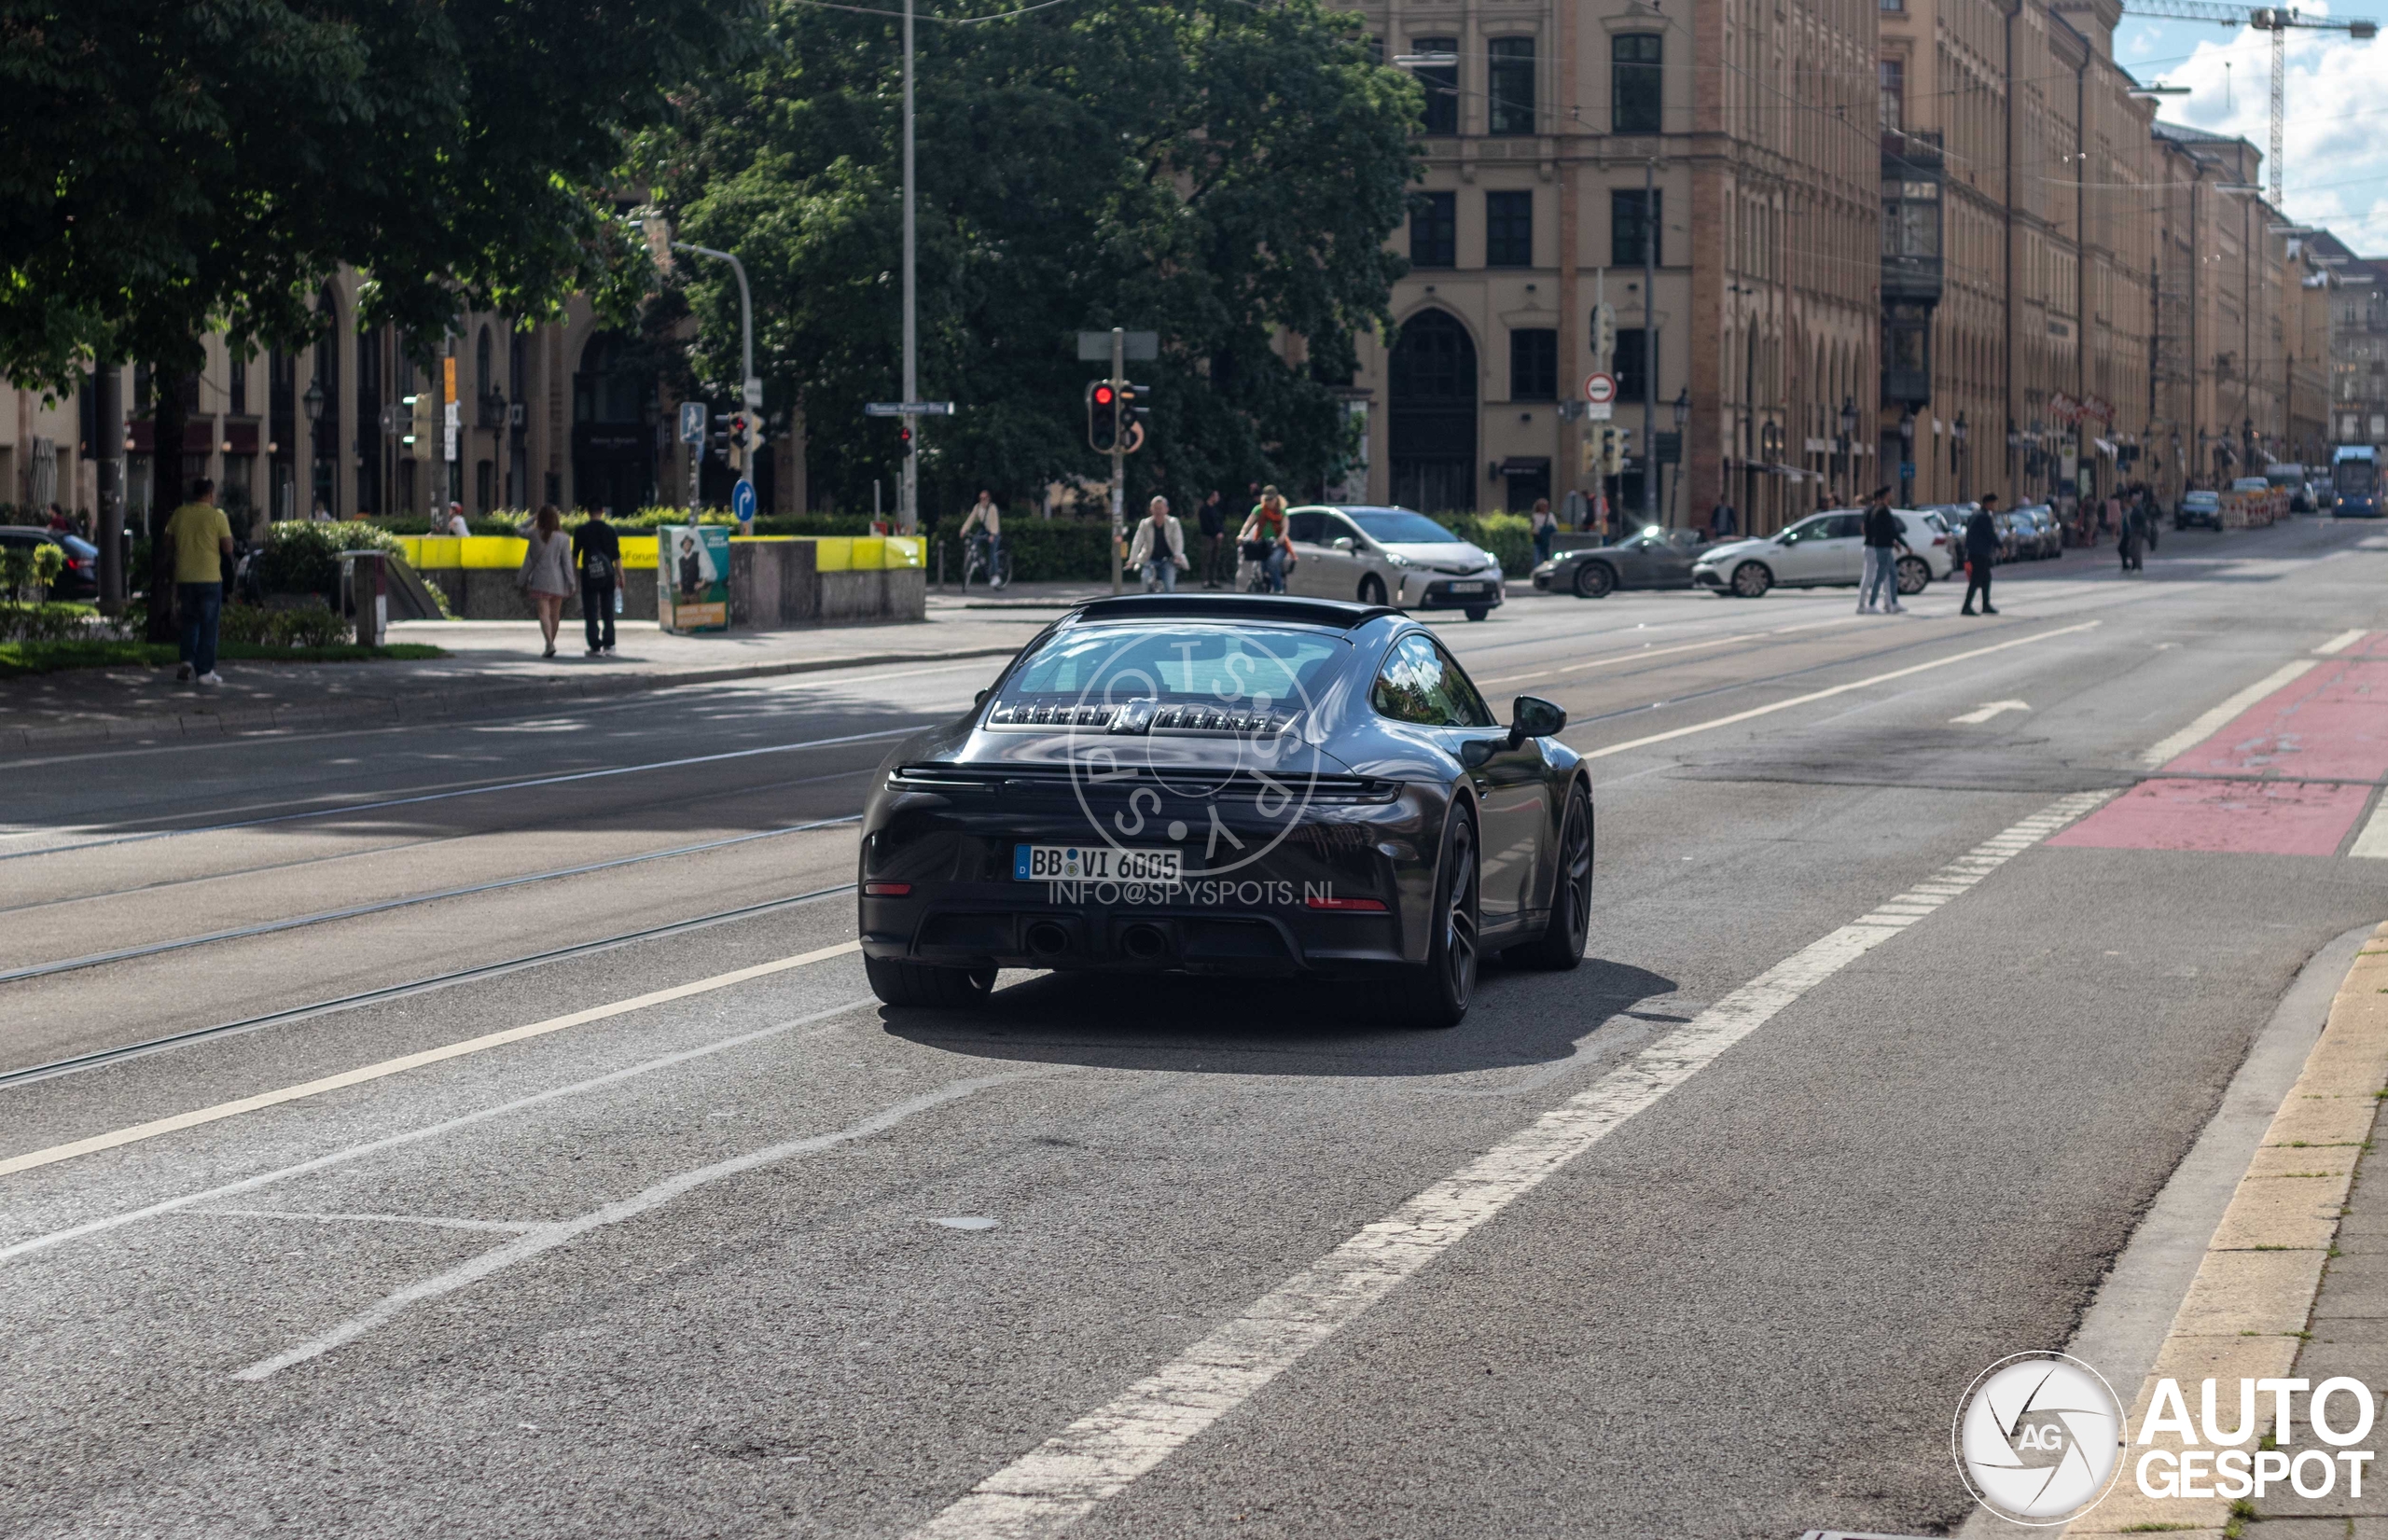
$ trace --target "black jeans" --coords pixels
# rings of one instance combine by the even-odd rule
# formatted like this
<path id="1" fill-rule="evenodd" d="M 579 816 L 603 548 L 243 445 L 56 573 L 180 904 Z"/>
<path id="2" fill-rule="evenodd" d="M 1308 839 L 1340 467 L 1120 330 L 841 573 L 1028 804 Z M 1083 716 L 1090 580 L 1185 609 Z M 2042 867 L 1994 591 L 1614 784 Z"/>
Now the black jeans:
<path id="1" fill-rule="evenodd" d="M 1969 581 L 1963 607 L 1969 610 L 1973 607 L 1975 593 L 1979 593 L 1984 610 L 1991 608 L 1991 590 L 1992 564 L 1989 558 L 1980 558 L 1968 563 Z"/>
<path id="2" fill-rule="evenodd" d="M 581 580 L 580 592 L 587 645 L 592 651 L 602 647 L 611 649 L 616 644 L 616 627 L 614 604 L 615 582 L 612 576 L 594 578 L 584 576 Z"/>

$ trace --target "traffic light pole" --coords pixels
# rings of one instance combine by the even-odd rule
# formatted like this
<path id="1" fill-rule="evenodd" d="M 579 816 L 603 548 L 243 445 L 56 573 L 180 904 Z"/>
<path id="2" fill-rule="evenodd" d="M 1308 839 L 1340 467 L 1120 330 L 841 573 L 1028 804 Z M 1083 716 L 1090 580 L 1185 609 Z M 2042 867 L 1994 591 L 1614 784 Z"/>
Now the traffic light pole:
<path id="1" fill-rule="evenodd" d="M 1111 533 L 1111 589 L 1114 595 L 1122 592 L 1121 545 L 1124 538 L 1124 455 L 1131 419 L 1118 423 L 1111 450 L 1112 465 L 1109 499 Z M 1115 402 L 1120 402 L 1127 383 L 1124 373 L 1124 327 L 1113 327 L 1111 334 L 1111 383 Z"/>
<path id="2" fill-rule="evenodd" d="M 754 369 L 751 289 L 742 261 L 732 253 L 673 240 L 672 247 L 725 261 L 731 266 L 739 286 L 742 305 L 742 401 L 747 411 L 759 417 L 761 406 L 761 383 Z M 701 445 L 692 460 L 690 506 L 693 513 L 697 506 L 697 478 L 703 452 Z M 910 381 L 908 369 L 906 399 L 910 399 Z"/>

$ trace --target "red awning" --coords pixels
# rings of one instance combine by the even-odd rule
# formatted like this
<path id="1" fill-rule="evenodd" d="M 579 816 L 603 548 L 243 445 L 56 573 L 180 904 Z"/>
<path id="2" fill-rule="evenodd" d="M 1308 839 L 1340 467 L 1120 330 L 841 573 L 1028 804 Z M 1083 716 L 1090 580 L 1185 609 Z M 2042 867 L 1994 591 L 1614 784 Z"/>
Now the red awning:
<path id="1" fill-rule="evenodd" d="M 186 422 L 184 447 L 187 454 L 206 454 L 216 451 L 219 442 L 215 437 L 215 419 L 202 416 L 190 419 Z M 153 419 L 139 419 L 129 423 L 127 436 L 133 452 L 150 453 L 155 448 Z M 255 427 L 252 423 L 250 431 L 254 444 Z"/>
<path id="2" fill-rule="evenodd" d="M 226 452 L 237 456 L 252 456 L 259 452 L 259 425 L 255 419 L 243 420 L 229 418 L 224 420 L 222 443 L 226 446 Z"/>

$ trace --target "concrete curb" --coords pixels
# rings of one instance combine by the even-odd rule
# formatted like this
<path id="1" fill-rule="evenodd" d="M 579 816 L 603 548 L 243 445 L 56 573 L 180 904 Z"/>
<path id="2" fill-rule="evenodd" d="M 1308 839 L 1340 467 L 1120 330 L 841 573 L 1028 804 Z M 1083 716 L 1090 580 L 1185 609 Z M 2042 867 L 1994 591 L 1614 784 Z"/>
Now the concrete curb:
<path id="1" fill-rule="evenodd" d="M 2131 1427 L 2140 1427 L 2159 1379 L 2170 1378 L 2192 1388 L 2199 1380 L 2286 1377 L 2294 1367 L 2388 1075 L 2388 924 L 2381 924 L 2359 950 L 2332 1003 L 2326 1024 L 2237 1186 L 2131 1410 Z M 2231 1503 L 2223 1498 L 2145 1498 L 2129 1475 L 2142 1449 L 2134 1430 L 2121 1478 L 2106 1501 L 2062 1532 L 2080 1536 L 2169 1531 L 2190 1540 L 2220 1535 L 2231 1520 Z M 2180 1440 L 2167 1434 L 2147 1447 L 2179 1451 Z"/>
<path id="2" fill-rule="evenodd" d="M 467 676 L 445 681 L 437 688 L 364 699 L 345 699 L 214 713 L 186 712 L 160 717 L 39 728 L 0 728 L 0 752 L 25 752 L 110 743 L 142 743 L 229 737 L 254 732 L 481 719 L 686 687 L 840 670 L 1012 656 L 1019 647 L 1008 645 L 933 652 L 896 652 L 687 671 L 562 678 L 487 686 Z"/>

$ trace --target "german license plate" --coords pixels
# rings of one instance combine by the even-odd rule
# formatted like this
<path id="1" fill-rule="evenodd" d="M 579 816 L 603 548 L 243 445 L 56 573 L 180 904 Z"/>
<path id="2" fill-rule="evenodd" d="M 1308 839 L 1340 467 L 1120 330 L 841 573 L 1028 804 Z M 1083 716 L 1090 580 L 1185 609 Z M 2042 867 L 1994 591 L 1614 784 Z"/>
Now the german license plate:
<path id="1" fill-rule="evenodd" d="M 1491 585 L 1485 582 L 1455 582 L 1448 585 L 1448 591 L 1456 594 L 1477 594 L 1489 591 Z"/>
<path id="2" fill-rule="evenodd" d="M 1181 879 L 1181 852 L 1174 850 L 1129 850 L 1105 845 L 1077 846 L 1020 844 L 1015 847 L 1014 876 L 1020 881 L 1106 881 L 1177 884 Z"/>

